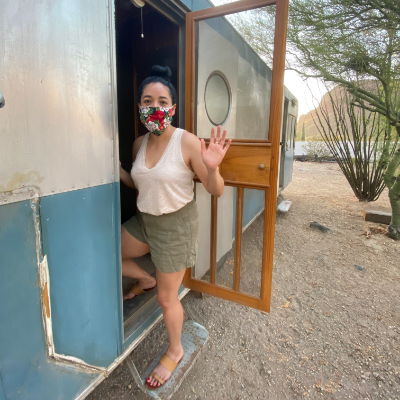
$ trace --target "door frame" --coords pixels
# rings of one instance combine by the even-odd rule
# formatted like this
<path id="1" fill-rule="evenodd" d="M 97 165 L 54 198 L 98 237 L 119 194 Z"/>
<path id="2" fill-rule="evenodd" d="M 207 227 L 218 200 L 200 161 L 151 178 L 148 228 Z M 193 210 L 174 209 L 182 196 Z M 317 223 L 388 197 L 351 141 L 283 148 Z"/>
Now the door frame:
<path id="1" fill-rule="evenodd" d="M 146 4 L 150 6 L 165 17 L 177 25 L 179 29 L 178 38 L 178 84 L 177 88 L 178 96 L 178 106 L 180 110 L 179 117 L 178 126 L 184 126 L 185 110 L 185 50 L 186 14 L 191 10 L 182 3 L 175 2 L 174 0 L 146 0 Z M 132 351 L 163 318 L 161 308 L 159 308 L 144 321 L 137 330 L 128 334 L 124 331 L 123 310 L 123 305 L 121 302 L 120 313 L 120 323 L 122 331 L 121 347 L 121 356 L 116 361 L 112 368 L 113 369 Z M 181 285 L 178 295 L 180 301 L 189 291 Z M 119 256 L 119 270 L 121 277 L 121 287 L 122 285 L 122 262 Z M 118 252 L 121 254 L 121 244 L 119 236 Z M 118 199 L 118 213 L 120 213 L 120 203 Z M 112 34 L 115 35 L 115 26 L 113 26 Z M 114 68 L 116 72 L 116 61 L 114 61 Z M 119 235 L 121 223 L 118 227 L 118 233 Z M 111 43 L 116 41 L 114 36 Z M 136 95 L 136 88 L 134 88 L 134 95 Z M 117 170 L 119 175 L 119 163 Z M 115 73 L 115 83 L 117 78 Z M 119 160 L 119 154 L 116 160 Z M 116 119 L 118 121 L 118 113 Z M 118 148 L 118 142 L 116 147 Z"/>
<path id="2" fill-rule="evenodd" d="M 185 111 L 185 129 L 190 132 L 194 132 L 195 124 L 195 96 L 196 92 L 195 53 L 195 22 L 211 18 L 220 17 L 239 12 L 276 4 L 274 51 L 272 74 L 269 129 L 269 142 L 271 143 L 270 184 L 265 190 L 265 213 L 263 235 L 262 266 L 261 281 L 261 294 L 259 298 L 226 288 L 216 286 L 211 283 L 192 278 L 192 268 L 187 269 L 184 279 L 184 286 L 191 289 L 213 295 L 228 300 L 264 311 L 269 312 L 270 308 L 274 241 L 278 179 L 283 96 L 287 22 L 288 14 L 288 0 L 243 0 L 198 11 L 186 13 L 186 74 L 185 97 L 186 104 Z M 212 218 L 211 238 L 215 238 L 216 228 L 216 216 L 217 200 L 213 195 L 212 202 Z M 243 208 L 243 189 L 239 187 L 237 201 L 237 212 Z M 211 244 L 211 251 L 212 257 L 215 250 Z M 235 269 L 235 276 L 239 276 L 239 271 Z M 237 225 L 241 217 L 237 215 Z M 242 230 L 237 227 L 237 233 Z"/>

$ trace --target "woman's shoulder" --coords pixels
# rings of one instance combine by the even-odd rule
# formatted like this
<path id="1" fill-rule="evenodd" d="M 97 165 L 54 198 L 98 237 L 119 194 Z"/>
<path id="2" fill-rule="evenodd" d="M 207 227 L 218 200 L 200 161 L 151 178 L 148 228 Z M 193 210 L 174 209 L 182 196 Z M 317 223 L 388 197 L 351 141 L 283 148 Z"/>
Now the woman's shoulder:
<path id="1" fill-rule="evenodd" d="M 132 154 L 133 152 L 133 159 L 135 159 L 137 154 L 138 153 L 141 146 L 146 135 L 142 135 L 142 136 L 137 137 L 134 142 L 133 145 Z"/>
<path id="2" fill-rule="evenodd" d="M 185 130 L 183 130 L 182 135 L 182 143 L 183 145 L 192 146 L 196 146 L 196 147 L 200 145 L 200 140 L 194 134 L 189 132 Z"/>

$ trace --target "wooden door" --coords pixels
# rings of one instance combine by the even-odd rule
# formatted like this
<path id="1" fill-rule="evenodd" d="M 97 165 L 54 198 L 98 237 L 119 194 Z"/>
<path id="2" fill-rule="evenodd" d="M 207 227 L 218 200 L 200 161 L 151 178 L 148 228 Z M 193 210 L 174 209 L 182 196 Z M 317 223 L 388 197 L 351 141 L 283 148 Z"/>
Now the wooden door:
<path id="1" fill-rule="evenodd" d="M 282 111 L 288 0 L 241 0 L 229 4 L 189 13 L 186 19 L 186 67 L 185 126 L 187 130 L 201 137 L 208 126 L 220 124 L 228 129 L 228 136 L 234 134 L 233 141 L 220 167 L 220 171 L 226 186 L 236 187 L 235 257 L 232 289 L 216 284 L 216 263 L 218 227 L 217 218 L 218 200 L 214 195 L 211 199 L 211 223 L 209 246 L 209 278 L 207 282 L 193 275 L 192 268 L 187 270 L 184 280 L 185 287 L 264 311 L 269 312 L 270 308 L 277 188 Z M 265 214 L 263 228 L 260 297 L 240 292 L 242 223 L 245 188 L 262 190 L 265 198 Z M 263 7 L 273 7 L 275 26 L 275 34 L 273 40 L 273 54 L 272 69 L 265 66 L 256 54 L 234 27 L 233 17 L 240 16 L 245 23 L 249 16 L 242 13 Z M 261 121 L 257 129 L 253 122 L 257 120 Z M 265 131 L 261 132 L 263 121 L 265 122 Z M 200 216 L 203 210 L 199 209 Z"/>

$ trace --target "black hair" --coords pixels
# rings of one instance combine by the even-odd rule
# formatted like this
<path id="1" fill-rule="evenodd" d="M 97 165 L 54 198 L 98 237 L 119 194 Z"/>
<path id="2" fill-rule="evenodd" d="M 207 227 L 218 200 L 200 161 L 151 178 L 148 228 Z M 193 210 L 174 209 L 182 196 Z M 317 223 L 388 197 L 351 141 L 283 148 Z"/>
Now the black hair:
<path id="1" fill-rule="evenodd" d="M 176 90 L 174 86 L 170 81 L 172 74 L 171 70 L 168 66 L 164 67 L 159 66 L 155 64 L 151 69 L 150 76 L 143 80 L 138 90 L 138 94 L 139 104 L 143 93 L 144 87 L 151 83 L 157 83 L 157 82 L 161 83 L 168 88 L 172 99 L 172 104 L 176 104 L 177 99 L 177 95 Z"/>

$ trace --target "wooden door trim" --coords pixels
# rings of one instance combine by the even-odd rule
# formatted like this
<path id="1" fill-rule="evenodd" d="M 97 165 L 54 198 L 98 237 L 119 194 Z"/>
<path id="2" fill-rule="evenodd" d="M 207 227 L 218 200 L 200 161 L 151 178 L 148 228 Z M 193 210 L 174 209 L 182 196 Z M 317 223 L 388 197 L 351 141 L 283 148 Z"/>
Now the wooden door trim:
<path id="1" fill-rule="evenodd" d="M 242 182 L 234 181 L 224 180 L 224 185 L 227 186 L 241 188 L 253 189 L 260 190 L 265 190 L 267 189 L 271 186 L 269 185 L 251 184 L 247 182 Z M 193 180 L 197 183 L 201 183 L 200 179 L 196 176 L 195 176 Z"/>
<path id="2" fill-rule="evenodd" d="M 285 59 L 288 12 L 289 0 L 278 0 L 276 4 L 275 36 L 274 41 L 273 74 L 272 78 L 271 91 L 270 110 L 269 133 L 272 146 L 271 151 L 272 151 L 270 175 L 270 188 L 265 191 L 265 213 L 263 243 L 262 267 L 261 290 L 261 299 L 263 303 L 267 304 L 268 313 L 270 309 L 271 290 L 275 229 L 276 211 L 276 203 L 278 180 L 280 137 L 280 133 L 282 117 L 283 90 L 284 84 Z"/>
<path id="3" fill-rule="evenodd" d="M 211 224 L 210 247 L 210 281 L 211 285 L 215 284 L 216 273 L 217 241 L 217 196 L 211 196 Z"/>
<path id="4" fill-rule="evenodd" d="M 221 286 L 216 287 L 210 283 L 196 279 L 192 279 L 190 285 L 190 289 L 203 293 L 207 293 L 214 296 L 243 305 L 263 311 L 269 312 L 269 304 L 265 303 L 260 298 L 244 293 L 240 293 L 240 296 L 238 296 L 238 292 Z"/>
<path id="5" fill-rule="evenodd" d="M 244 191 L 241 187 L 237 189 L 236 210 L 236 218 L 235 241 L 235 255 L 234 274 L 234 278 L 233 287 L 235 292 L 239 292 L 240 284 L 240 275 L 241 253 L 241 244 L 243 221 L 243 196 Z"/>
<path id="6" fill-rule="evenodd" d="M 271 156 L 269 186 L 265 188 L 265 213 L 262 258 L 261 290 L 260 299 L 222 287 L 217 287 L 208 283 L 192 278 L 192 270 L 188 269 L 185 275 L 184 282 L 185 286 L 198 291 L 213 294 L 219 297 L 265 311 L 269 312 L 270 308 L 272 274 L 276 209 L 276 201 L 278 181 L 280 137 L 282 114 L 283 92 L 288 10 L 288 0 L 243 0 L 186 14 L 186 70 L 185 93 L 186 98 L 185 117 L 185 129 L 190 132 L 194 131 L 195 83 L 195 22 L 206 19 L 276 4 L 274 48 L 271 89 L 269 131 L 268 141 L 271 146 Z M 232 186 L 246 187 L 245 183 L 232 182 Z"/>
<path id="7" fill-rule="evenodd" d="M 193 21 L 203 20 L 227 15 L 240 12 L 277 4 L 279 0 L 242 0 L 240 1 L 235 1 L 231 3 L 204 9 L 189 13 Z"/>
<path id="8" fill-rule="evenodd" d="M 232 139 L 231 146 L 243 146 L 264 147 L 271 147 L 271 142 L 268 140 L 248 139 L 249 140 L 243 139 Z M 203 138 L 206 144 L 209 144 L 210 140 L 210 138 Z M 226 141 L 228 140 L 227 138 Z"/>

